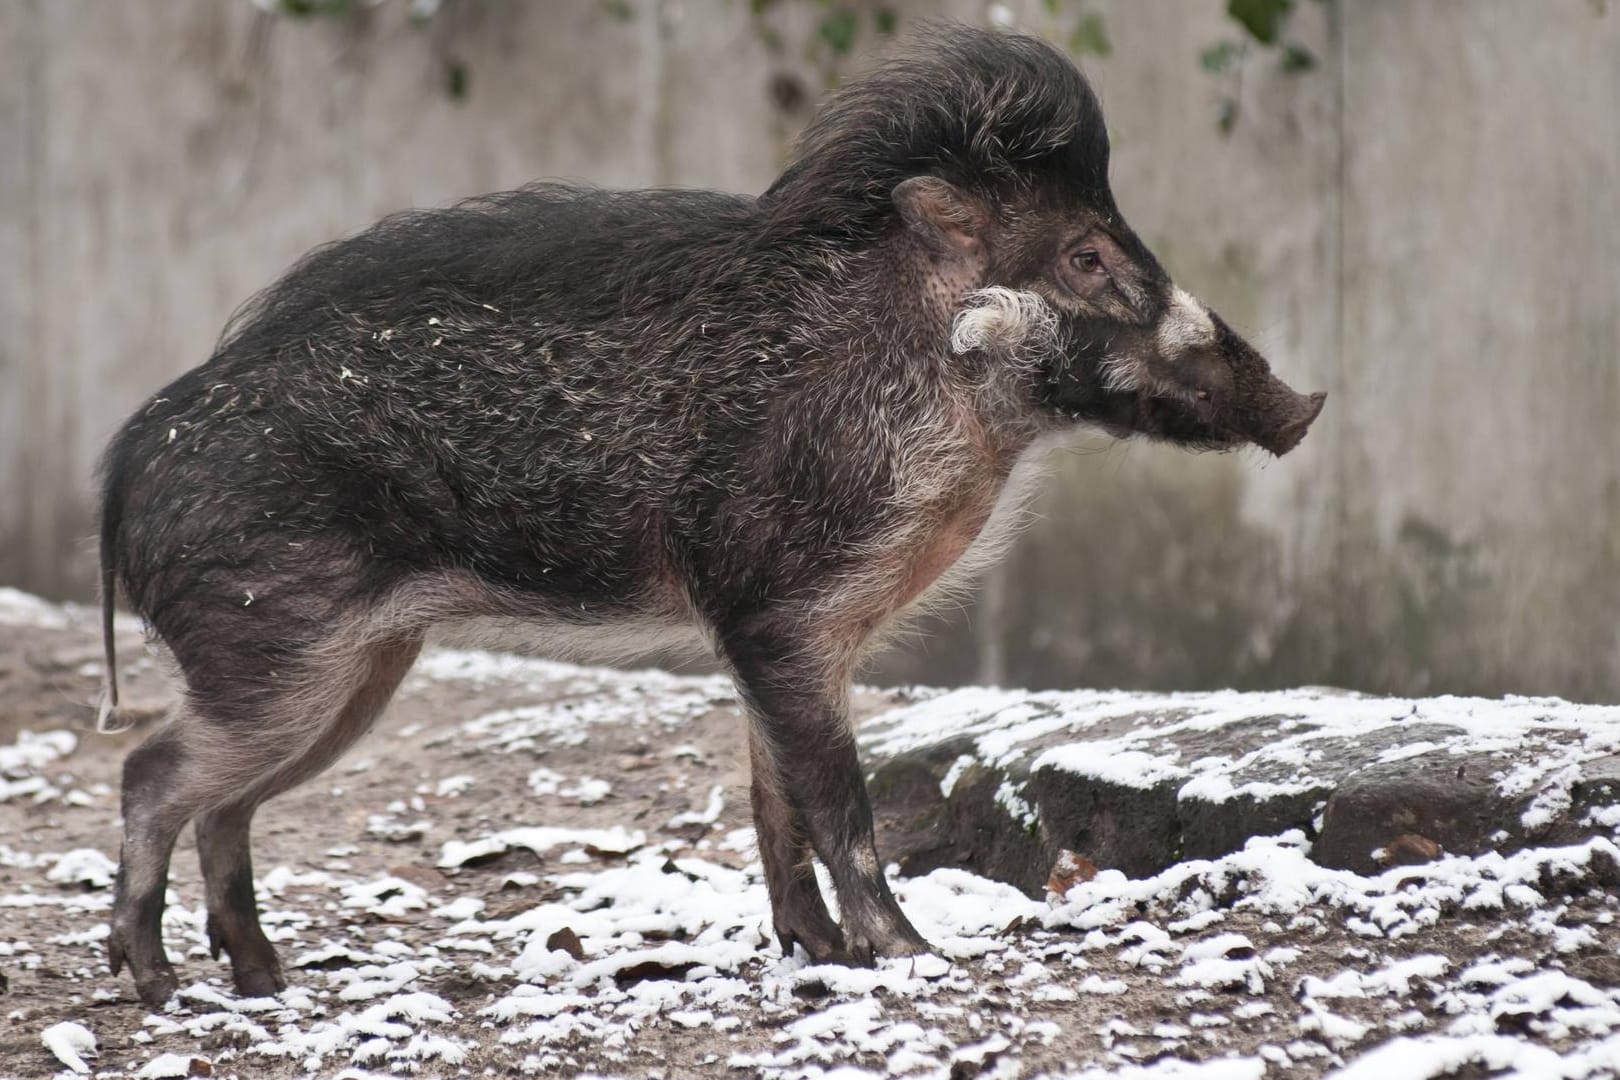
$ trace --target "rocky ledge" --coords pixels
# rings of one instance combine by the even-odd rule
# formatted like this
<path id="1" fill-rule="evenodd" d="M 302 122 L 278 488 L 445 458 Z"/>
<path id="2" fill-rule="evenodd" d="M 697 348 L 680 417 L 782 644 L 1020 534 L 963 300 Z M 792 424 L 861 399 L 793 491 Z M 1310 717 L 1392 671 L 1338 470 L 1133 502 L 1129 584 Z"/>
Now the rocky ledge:
<path id="1" fill-rule="evenodd" d="M 871 718 L 860 736 L 888 855 L 913 875 L 942 865 L 968 868 L 1039 896 L 1061 851 L 1074 851 L 1096 866 L 1145 877 L 1188 859 L 1210 859 L 1241 850 L 1250 839 L 1298 830 L 1316 864 L 1365 874 L 1454 854 L 1504 853 L 1610 835 L 1620 822 L 1620 708 L 1576 705 L 1556 699 L 1386 698 L 1329 690 L 1253 693 L 1152 694 L 1092 691 L 1041 693 L 971 688 L 951 692 L 915 691 L 916 702 Z"/>

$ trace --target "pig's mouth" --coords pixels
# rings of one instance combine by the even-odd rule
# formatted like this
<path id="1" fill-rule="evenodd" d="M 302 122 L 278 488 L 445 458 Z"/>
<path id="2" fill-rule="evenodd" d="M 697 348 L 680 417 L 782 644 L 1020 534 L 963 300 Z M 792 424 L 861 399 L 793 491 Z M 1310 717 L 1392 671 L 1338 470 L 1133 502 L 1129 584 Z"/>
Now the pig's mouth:
<path id="1" fill-rule="evenodd" d="M 1111 436 L 1122 439 L 1140 436 L 1169 442 L 1193 451 L 1223 451 L 1235 449 L 1249 441 L 1247 437 L 1218 418 L 1213 407 L 1203 402 L 1189 402 L 1127 391 L 1110 393 L 1092 407 L 1077 411 L 1075 418 L 1095 426 Z"/>
<path id="2" fill-rule="evenodd" d="M 1120 439 L 1140 435 L 1174 444 L 1193 451 L 1230 451 L 1252 443 L 1280 458 L 1297 447 L 1324 406 L 1325 394 L 1295 395 L 1277 407 L 1258 415 L 1246 415 L 1207 399 L 1186 400 L 1146 395 L 1135 392 L 1113 392 L 1072 413 L 1077 419 L 1091 424 Z"/>
<path id="3" fill-rule="evenodd" d="M 1176 387 L 1174 393 L 1156 393 L 1146 387 L 1116 388 L 1105 382 L 1100 365 L 1063 365 L 1048 370 L 1040 394 L 1045 407 L 1074 421 L 1090 424 L 1115 437 L 1145 436 L 1193 450 L 1226 451 L 1253 444 L 1279 457 L 1296 448 L 1322 410 L 1326 394 L 1299 394 L 1271 373 L 1258 361 L 1231 386 Z"/>

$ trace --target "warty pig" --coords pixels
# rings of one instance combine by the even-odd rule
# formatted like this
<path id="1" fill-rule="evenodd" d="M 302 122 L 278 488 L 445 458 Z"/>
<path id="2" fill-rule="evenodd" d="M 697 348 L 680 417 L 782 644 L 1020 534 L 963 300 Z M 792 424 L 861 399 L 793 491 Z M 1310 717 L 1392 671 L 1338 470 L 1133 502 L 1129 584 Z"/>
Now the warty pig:
<path id="1" fill-rule="evenodd" d="M 169 859 L 180 830 L 195 820 L 213 952 L 227 951 L 240 993 L 271 994 L 285 982 L 255 909 L 248 828 L 258 805 L 325 769 L 372 725 L 435 625 L 487 618 L 531 624 L 560 650 L 708 646 L 733 674 L 749 714 L 753 812 L 778 940 L 817 959 L 856 962 L 927 949 L 885 884 L 846 706 L 850 674 L 872 641 L 921 598 L 995 554 L 1024 467 L 1050 438 L 1090 426 L 1208 448 L 1254 444 L 1281 455 L 1301 440 L 1323 402 L 1291 391 L 1223 321 L 1174 285 L 1121 216 L 1108 185 L 1109 143 L 1097 97 L 1067 57 L 1035 38 L 951 27 L 835 94 L 810 124 L 785 172 L 760 198 L 687 190 L 609 191 L 552 182 L 395 217 L 313 252 L 236 316 L 210 359 L 160 391 L 118 431 L 105 458 L 101 544 L 109 653 L 104 725 L 119 723 L 109 620 L 118 587 L 178 665 L 185 693 L 169 722 L 128 755 L 123 777 L 125 829 L 108 950 L 114 972 L 127 963 L 143 1000 L 156 1005 L 177 987 L 159 935 Z M 812 874 L 813 855 L 829 868 L 843 918 L 834 921 Z"/>

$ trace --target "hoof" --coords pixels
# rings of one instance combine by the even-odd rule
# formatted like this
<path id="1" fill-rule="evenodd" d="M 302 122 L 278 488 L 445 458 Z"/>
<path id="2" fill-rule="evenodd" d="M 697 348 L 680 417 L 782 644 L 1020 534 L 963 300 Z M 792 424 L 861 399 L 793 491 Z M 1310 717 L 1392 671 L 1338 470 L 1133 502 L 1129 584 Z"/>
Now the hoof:
<path id="1" fill-rule="evenodd" d="M 245 929 L 241 924 L 221 920 L 210 914 L 206 924 L 210 950 L 216 960 L 223 954 L 229 954 L 236 993 L 243 997 L 264 997 L 273 996 L 287 987 L 275 949 L 264 936 L 255 918 Z M 235 933 L 229 931 L 234 925 Z"/>
<path id="2" fill-rule="evenodd" d="M 145 977 L 136 974 L 136 992 L 143 1004 L 152 1009 L 161 1009 L 178 989 L 178 979 L 172 967 L 166 964 Z"/>
<path id="3" fill-rule="evenodd" d="M 841 958 L 845 952 L 842 933 L 833 925 L 831 932 L 803 931 L 778 927 L 777 934 L 784 957 L 791 957 L 795 943 L 802 947 L 812 963 L 846 963 Z"/>
<path id="4" fill-rule="evenodd" d="M 244 997 L 271 997 L 285 989 L 287 984 L 285 979 L 278 968 L 253 968 L 233 970 L 234 983 L 238 995 Z"/>
<path id="5" fill-rule="evenodd" d="M 933 953 L 937 951 L 906 922 L 900 926 L 882 929 L 843 927 L 840 946 L 817 961 L 854 967 L 873 967 L 878 959 L 914 956 Z"/>
<path id="6" fill-rule="evenodd" d="M 774 928 L 784 957 L 792 957 L 795 942 L 803 948 L 813 963 L 838 962 L 831 959 L 844 951 L 844 938 L 842 930 L 827 914 L 824 907 L 806 905 L 776 922 Z"/>
<path id="7" fill-rule="evenodd" d="M 178 979 L 173 967 L 163 955 L 159 945 L 156 958 L 143 960 L 139 954 L 128 947 L 125 934 L 114 929 L 108 940 L 108 961 L 112 974 L 116 976 L 127 963 L 130 969 L 139 998 L 148 1008 L 160 1009 L 178 989 Z"/>
<path id="8" fill-rule="evenodd" d="M 785 956 L 790 956 L 795 942 L 804 948 L 812 963 L 827 963 L 855 967 L 872 967 L 878 958 L 914 956 L 938 952 L 901 916 L 900 925 L 887 928 L 840 927 L 829 919 L 806 919 L 776 925 L 776 932 Z"/>
<path id="9" fill-rule="evenodd" d="M 874 965 L 877 959 L 907 957 L 937 953 L 936 949 L 913 931 L 910 935 L 897 933 L 880 936 L 873 936 L 851 934 L 847 936 L 851 965 L 867 967 Z"/>
<path id="10" fill-rule="evenodd" d="M 139 972 L 131 962 L 130 972 L 134 977 L 134 994 L 147 1009 L 162 1009 L 180 987 L 180 979 L 175 973 L 175 968 L 167 963 L 161 963 L 147 972 Z"/>

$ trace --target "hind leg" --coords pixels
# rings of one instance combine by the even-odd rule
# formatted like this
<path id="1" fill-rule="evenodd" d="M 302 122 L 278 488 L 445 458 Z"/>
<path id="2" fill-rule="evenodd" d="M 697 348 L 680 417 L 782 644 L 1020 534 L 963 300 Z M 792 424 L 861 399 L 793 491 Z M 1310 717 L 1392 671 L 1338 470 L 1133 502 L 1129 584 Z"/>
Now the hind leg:
<path id="1" fill-rule="evenodd" d="M 207 914 L 206 926 L 211 954 L 217 961 L 223 949 L 230 957 L 236 991 L 245 997 L 271 996 L 286 987 L 276 952 L 259 923 L 252 873 L 250 842 L 250 827 L 255 805 L 239 801 L 204 813 L 197 818 L 195 829 L 199 858 L 205 879 Z"/>
<path id="2" fill-rule="evenodd" d="M 842 931 L 830 915 L 815 875 L 812 850 L 801 824 L 783 792 L 781 779 L 759 731 L 750 729 L 751 801 L 756 828 L 756 839 L 771 902 L 773 926 L 784 956 L 792 956 L 794 942 L 802 944 L 809 955 L 819 957 L 838 953 L 844 946 Z"/>
<path id="3" fill-rule="evenodd" d="M 222 950 L 229 954 L 237 992 L 246 996 L 268 996 L 286 988 L 278 957 L 260 925 L 252 875 L 250 828 L 255 810 L 265 801 L 319 774 L 368 730 L 419 653 L 421 636 L 403 636 L 382 641 L 329 648 L 302 678 L 311 685 L 309 691 L 289 693 L 288 701 L 306 707 L 322 698 L 340 702 L 320 726 L 317 736 L 298 757 L 274 763 L 238 798 L 209 810 L 196 819 L 196 839 L 206 887 L 210 949 L 217 960 Z M 309 729 L 309 718 L 290 705 L 280 717 L 266 717 L 264 736 L 271 745 Z"/>
<path id="4" fill-rule="evenodd" d="M 177 988 L 177 978 L 162 945 L 161 927 L 170 858 L 176 839 L 188 820 L 223 794 L 192 766 L 193 752 L 187 748 L 188 733 L 194 730 L 192 714 L 183 706 L 172 722 L 140 745 L 125 761 L 123 772 L 124 833 L 108 944 L 110 968 L 115 975 L 128 963 L 141 1001 L 158 1008 Z"/>

